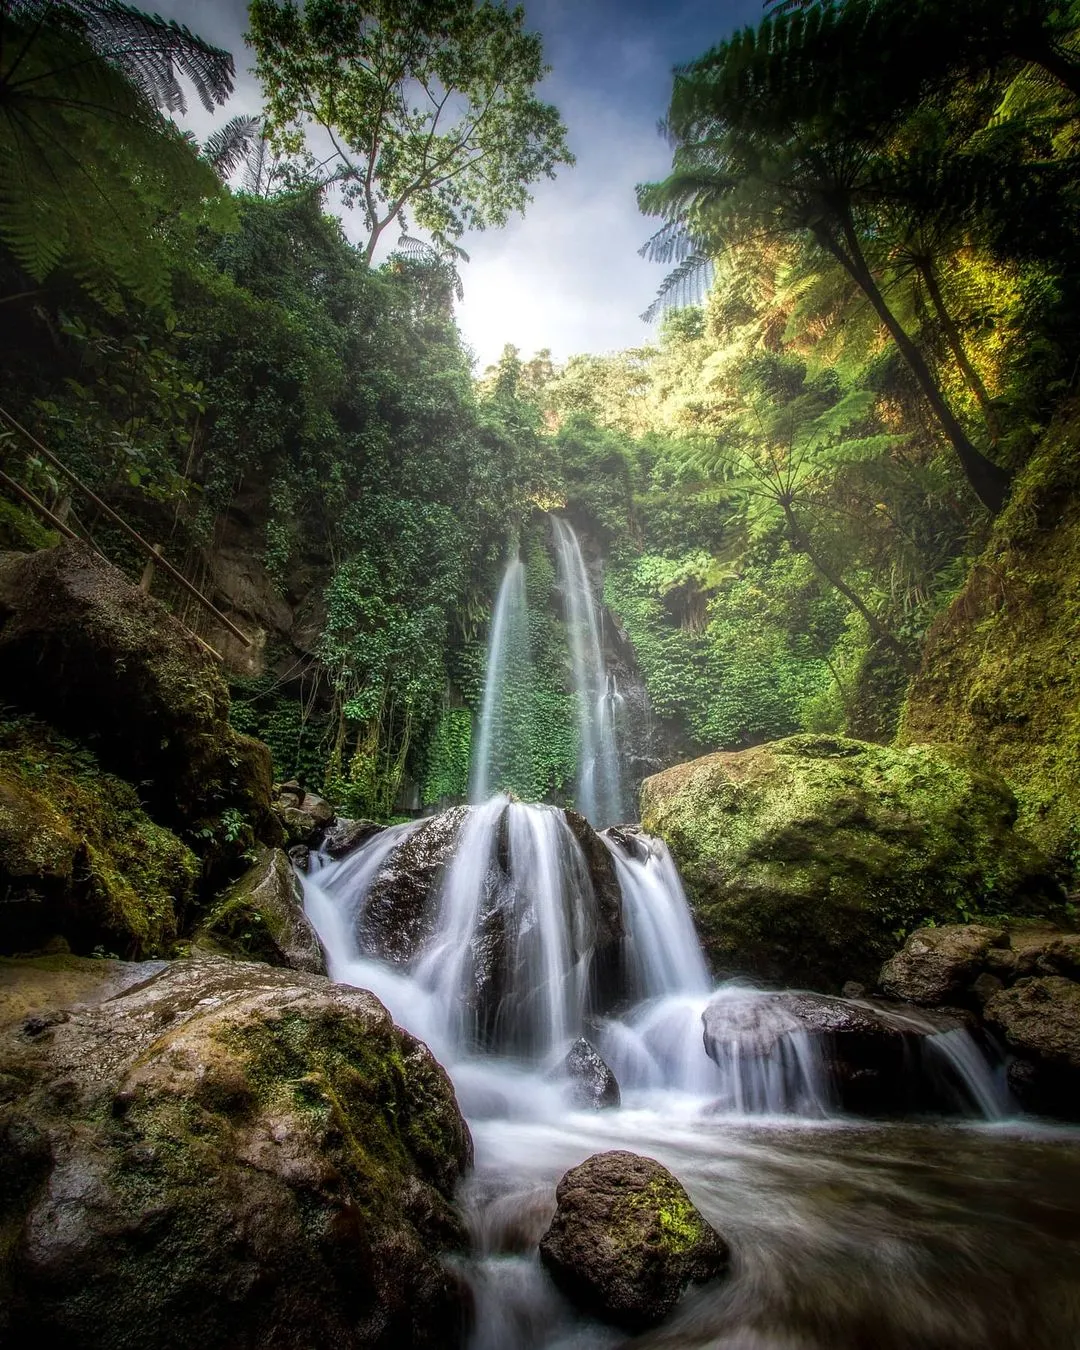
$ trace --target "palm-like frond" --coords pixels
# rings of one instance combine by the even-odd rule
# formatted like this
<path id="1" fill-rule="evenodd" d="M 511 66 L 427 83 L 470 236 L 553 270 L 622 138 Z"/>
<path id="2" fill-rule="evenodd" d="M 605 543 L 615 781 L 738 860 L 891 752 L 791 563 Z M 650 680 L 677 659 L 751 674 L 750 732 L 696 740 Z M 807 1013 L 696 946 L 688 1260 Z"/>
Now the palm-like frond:
<path id="1" fill-rule="evenodd" d="M 50 29 L 80 34 L 98 55 L 118 67 L 156 106 L 172 111 L 186 111 L 186 102 L 180 77 L 188 79 L 208 112 L 225 102 L 232 92 L 235 69 L 231 54 L 200 39 L 181 23 L 146 13 L 119 0 L 0 0 L 0 23 L 9 19 L 22 27 L 25 35 Z"/>
<path id="2" fill-rule="evenodd" d="M 252 155 L 257 152 L 263 137 L 263 123 L 260 117 L 241 115 L 232 119 L 209 136 L 202 146 L 202 155 L 222 180 L 227 181 L 242 164 L 247 165 Z"/>

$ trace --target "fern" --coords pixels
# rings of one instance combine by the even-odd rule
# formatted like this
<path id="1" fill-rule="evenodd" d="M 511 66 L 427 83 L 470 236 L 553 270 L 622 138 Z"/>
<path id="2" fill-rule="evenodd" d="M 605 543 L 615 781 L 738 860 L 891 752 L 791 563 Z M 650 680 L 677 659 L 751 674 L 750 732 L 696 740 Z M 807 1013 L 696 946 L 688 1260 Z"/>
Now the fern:
<path id="1" fill-rule="evenodd" d="M 0 0 L 0 236 L 18 263 L 39 284 L 62 267 L 105 307 L 118 310 L 127 293 L 153 306 L 167 305 L 173 252 L 196 222 L 207 221 L 225 226 L 231 210 L 211 167 L 200 160 L 190 142 L 154 105 L 158 98 L 174 102 L 166 72 L 197 74 L 196 86 L 210 95 L 225 88 L 212 48 L 201 65 L 193 58 L 198 48 L 160 19 L 138 24 L 138 12 L 118 4 L 44 4 L 23 0 Z M 156 65 L 149 52 L 150 37 L 156 32 L 165 44 Z M 104 55 L 106 33 L 113 44 Z"/>

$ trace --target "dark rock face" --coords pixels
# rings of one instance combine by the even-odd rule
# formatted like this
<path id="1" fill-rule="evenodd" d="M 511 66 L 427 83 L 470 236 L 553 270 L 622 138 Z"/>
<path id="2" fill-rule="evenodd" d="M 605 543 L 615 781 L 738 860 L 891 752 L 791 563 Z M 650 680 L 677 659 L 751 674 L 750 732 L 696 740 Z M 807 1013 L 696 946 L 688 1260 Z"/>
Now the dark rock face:
<path id="1" fill-rule="evenodd" d="M 336 860 L 345 856 L 374 836 L 382 831 L 384 827 L 370 821 L 339 818 L 327 829 L 320 846 L 321 851 Z"/>
<path id="2" fill-rule="evenodd" d="M 709 755 L 647 779 L 642 788 L 642 826 L 666 840 L 683 877 L 707 954 L 718 972 L 764 978 L 789 985 L 838 991 L 847 979 L 870 985 L 895 947 L 894 930 L 927 921 L 949 922 L 960 899 L 975 913 L 1043 914 L 1064 903 L 1048 859 L 1014 828 L 1018 806 L 1010 788 L 977 758 L 946 746 L 913 746 L 901 751 L 837 736 L 802 735 L 745 750 Z"/>
<path id="3" fill-rule="evenodd" d="M 900 952 L 883 965 L 880 975 L 880 985 L 886 995 L 931 1007 L 956 1002 L 964 1002 L 977 977 L 985 968 L 991 948 L 1005 948 L 1009 945 L 1007 933 L 1001 928 L 972 924 L 919 929 L 909 936 Z"/>
<path id="4" fill-rule="evenodd" d="M 200 938 L 211 943 L 230 955 L 264 961 L 272 965 L 322 975 L 326 974 L 325 960 L 318 938 L 304 913 L 302 892 L 288 857 L 280 850 L 260 846 L 255 861 L 246 874 L 230 887 L 215 905 L 199 933 Z"/>
<path id="5" fill-rule="evenodd" d="M 453 854 L 455 845 L 468 808 L 456 808 L 428 819 L 411 833 L 389 857 L 376 877 L 359 918 L 358 937 L 361 951 L 405 966 L 420 950 L 432 934 L 437 915 L 438 883 Z"/>
<path id="6" fill-rule="evenodd" d="M 1023 978 L 1010 988 L 1002 990 L 989 999 L 983 1011 L 987 1024 L 1002 1036 L 1015 1059 L 1009 1066 L 1009 1082 L 1022 1104 L 1032 1111 L 1080 1120 L 1080 983 L 1057 975 Z"/>
<path id="7" fill-rule="evenodd" d="M 453 1189 L 472 1150 L 447 1077 L 422 1044 L 397 1028 L 372 994 L 266 966 L 211 959 L 170 965 L 108 1000 L 55 1011 L 44 1009 L 0 1027 L 0 1131 L 5 1147 L 5 1242 L 0 1273 L 7 1296 L 0 1329 L 11 1347 L 62 1344 L 81 1346 L 305 1350 L 316 1343 L 354 1350 L 458 1346 L 463 1322 L 462 1292 L 438 1258 L 466 1241 L 452 1205 Z M 17 983 L 22 967 L 8 964 L 3 981 Z M 113 983 L 117 963 L 95 962 Z M 0 1014 L 21 1007 L 19 998 L 0 1002 Z M 35 963 L 27 963 L 28 979 L 41 979 Z"/>
<path id="8" fill-rule="evenodd" d="M 706 1053 L 721 1066 L 743 1071 L 751 1084 L 755 1069 L 770 1059 L 779 1064 L 793 1058 L 792 1036 L 807 1035 L 812 1055 L 827 1077 L 833 1107 L 852 1114 L 875 1117 L 954 1109 L 965 1101 L 959 1084 L 950 1076 L 946 1063 L 926 1057 L 926 1038 L 938 1032 L 959 1029 L 960 1021 L 941 1014 L 916 1013 L 909 1009 L 864 1003 L 811 993 L 783 992 L 748 995 L 745 999 L 718 998 L 707 1006 L 702 1016 Z"/>
<path id="9" fill-rule="evenodd" d="M 599 1109 L 621 1105 L 621 1093 L 614 1073 L 587 1039 L 579 1037 L 570 1048 L 562 1064 L 561 1073 L 569 1081 L 571 1102 L 575 1107 Z"/>
<path id="10" fill-rule="evenodd" d="M 978 1011 L 991 1034 L 1001 1039 L 1009 1052 L 1008 1078 L 1016 1098 L 1026 1110 L 1080 1120 L 1080 982 L 1074 977 L 1080 973 L 1080 935 L 1043 924 L 1012 922 L 1001 929 L 955 925 L 934 929 L 920 929 L 909 937 L 903 949 L 882 967 L 881 984 L 886 991 L 916 1001 Z"/>
<path id="11" fill-rule="evenodd" d="M 557 1212 L 540 1245 L 541 1259 L 559 1288 L 584 1311 L 634 1332 L 663 1321 L 690 1282 L 703 1282 L 724 1273 L 730 1257 L 726 1241 L 702 1219 L 679 1182 L 655 1160 L 620 1151 L 595 1155 L 564 1175 L 556 1190 Z"/>
<path id="12" fill-rule="evenodd" d="M 265 745 L 237 733 L 228 725 L 229 690 L 211 655 L 157 602 L 126 582 L 122 574 L 80 542 L 71 542 L 27 556 L 11 555 L 0 561 L 0 698 L 35 713 L 94 748 L 104 767 L 137 786 L 152 818 L 177 831 L 206 830 L 218 836 L 217 861 L 233 861 L 258 837 L 273 845 L 280 842 L 280 829 L 270 810 L 271 758 Z M 249 823 L 247 830 L 228 830 L 221 824 L 229 811 Z"/>

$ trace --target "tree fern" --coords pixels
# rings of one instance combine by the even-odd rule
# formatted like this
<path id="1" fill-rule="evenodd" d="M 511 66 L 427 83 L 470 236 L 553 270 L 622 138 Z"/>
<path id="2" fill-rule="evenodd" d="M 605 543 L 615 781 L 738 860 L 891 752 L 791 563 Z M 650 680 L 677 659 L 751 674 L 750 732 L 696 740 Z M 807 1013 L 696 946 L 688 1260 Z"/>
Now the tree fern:
<path id="1" fill-rule="evenodd" d="M 167 303 L 172 251 L 198 220 L 229 221 L 229 206 L 215 175 L 177 128 L 154 106 L 157 98 L 176 104 L 178 72 L 192 76 L 207 99 L 228 89 L 220 54 L 199 44 L 184 30 L 154 18 L 140 24 L 138 11 L 113 3 L 42 4 L 24 0 L 0 0 L 0 237 L 29 276 L 40 283 L 62 266 L 106 307 L 118 308 L 126 292 L 154 306 Z M 156 57 L 150 47 L 156 36 L 163 44 Z"/>

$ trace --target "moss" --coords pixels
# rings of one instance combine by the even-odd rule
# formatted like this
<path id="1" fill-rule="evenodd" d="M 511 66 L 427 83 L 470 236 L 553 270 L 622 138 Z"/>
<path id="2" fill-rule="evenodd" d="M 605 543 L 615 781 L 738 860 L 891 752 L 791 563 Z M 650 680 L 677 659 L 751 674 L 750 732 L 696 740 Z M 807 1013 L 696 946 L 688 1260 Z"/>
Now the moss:
<path id="1" fill-rule="evenodd" d="M 928 633 L 921 670 L 911 685 L 899 733 L 899 742 L 948 741 L 963 745 L 1007 779 L 1016 793 L 1020 826 L 1074 879 L 1080 872 L 1080 667 L 1076 658 L 1080 613 L 1080 418 L 1075 408 L 1053 428 L 1016 481 L 1008 505 L 996 521 L 988 544 L 961 592 Z"/>
<path id="2" fill-rule="evenodd" d="M 25 551 L 51 547 L 59 542 L 60 535 L 41 524 L 36 516 L 27 510 L 4 498 L 0 498 L 0 551 L 9 550 Z"/>
<path id="3" fill-rule="evenodd" d="M 176 935 L 181 916 L 192 898 L 199 872 L 197 858 L 176 837 L 147 817 L 132 786 L 102 771 L 93 755 L 29 718 L 0 723 L 0 876 L 12 901 L 25 897 L 46 902 L 8 908 L 27 911 L 0 935 L 10 949 L 35 944 L 59 932 L 75 947 L 85 951 L 100 946 L 130 957 L 161 953 Z"/>
<path id="4" fill-rule="evenodd" d="M 622 1228 L 635 1237 L 640 1233 L 640 1224 L 632 1221 L 632 1216 L 643 1210 L 656 1217 L 663 1245 L 670 1255 L 681 1255 L 691 1252 L 706 1239 L 709 1229 L 681 1185 L 672 1177 L 656 1176 L 641 1190 L 628 1195 L 612 1213 L 613 1228 L 617 1231 Z"/>
<path id="5" fill-rule="evenodd" d="M 643 825 L 666 838 L 683 873 L 707 949 L 718 969 L 836 989 L 848 978 L 870 981 L 907 930 L 926 920 L 955 922 L 994 913 L 1039 911 L 1060 899 L 1044 857 L 1015 828 L 1016 802 L 1006 785 L 958 749 L 918 746 L 901 751 L 837 737 L 801 736 L 745 751 L 710 755 L 646 780 L 642 796 Z"/>

